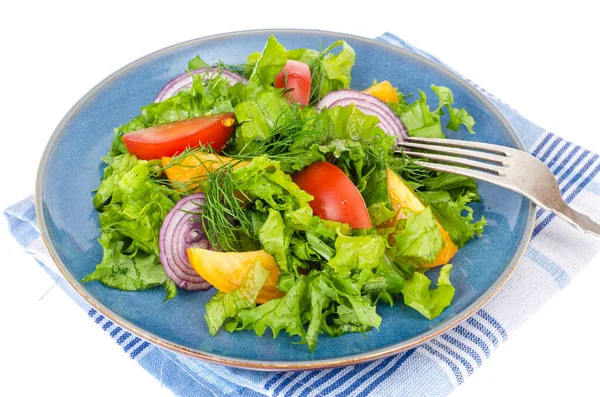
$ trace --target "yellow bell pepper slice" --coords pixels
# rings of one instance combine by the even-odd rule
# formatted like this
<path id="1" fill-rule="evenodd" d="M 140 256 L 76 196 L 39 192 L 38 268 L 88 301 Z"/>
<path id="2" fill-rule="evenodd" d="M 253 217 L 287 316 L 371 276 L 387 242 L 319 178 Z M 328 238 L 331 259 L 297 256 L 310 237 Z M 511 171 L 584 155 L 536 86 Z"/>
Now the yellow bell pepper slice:
<path id="1" fill-rule="evenodd" d="M 277 285 L 279 277 L 279 270 L 274 257 L 262 250 L 258 251 L 242 252 L 222 252 L 209 250 L 198 248 L 187 248 L 187 254 L 191 264 L 198 274 L 220 291 L 227 293 L 239 288 L 245 276 L 253 265 L 258 261 L 263 268 L 271 272 L 257 297 L 256 302 L 261 304 L 276 298 L 286 295 L 277 289 Z"/>
<path id="2" fill-rule="evenodd" d="M 384 227 L 393 227 L 401 217 L 405 214 L 400 211 L 403 207 L 417 213 L 425 209 L 425 205 L 421 202 L 409 186 L 404 183 L 401 178 L 388 168 L 387 173 L 388 195 L 394 211 L 396 212 L 396 216 L 382 225 Z M 433 262 L 425 264 L 421 267 L 430 268 L 442 265 L 447 264 L 457 252 L 458 248 L 451 239 L 449 234 L 436 219 L 436 222 L 445 244 Z"/>
<path id="3" fill-rule="evenodd" d="M 385 80 L 362 91 L 379 99 L 384 102 L 389 103 L 399 103 L 399 98 L 397 93 L 393 86 L 386 80 Z"/>

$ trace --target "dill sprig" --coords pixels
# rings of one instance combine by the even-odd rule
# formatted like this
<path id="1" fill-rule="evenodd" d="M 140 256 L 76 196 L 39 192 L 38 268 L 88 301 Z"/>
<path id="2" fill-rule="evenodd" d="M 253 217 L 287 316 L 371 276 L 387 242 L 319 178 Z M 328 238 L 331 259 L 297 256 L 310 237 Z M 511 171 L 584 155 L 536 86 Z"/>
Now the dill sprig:
<path id="1" fill-rule="evenodd" d="M 398 152 L 395 152 L 399 155 L 394 158 L 393 164 L 387 164 L 391 168 L 405 180 L 412 181 L 420 183 L 427 179 L 431 178 L 436 172 L 427 169 L 415 163 L 414 159 L 402 149 Z"/>
<path id="2" fill-rule="evenodd" d="M 172 167 L 180 167 L 189 168 L 204 167 L 206 172 L 198 178 L 194 178 L 186 183 L 165 179 L 155 179 L 154 182 L 160 184 L 164 188 L 182 196 L 186 196 L 197 192 L 199 187 L 205 195 L 201 218 L 202 227 L 211 245 L 227 251 L 235 251 L 237 247 L 237 232 L 242 231 L 249 234 L 251 222 L 248 211 L 244 208 L 250 200 L 248 195 L 242 191 L 232 175 L 232 171 L 242 160 L 236 159 L 227 163 L 220 156 L 215 156 L 208 161 L 198 155 L 203 154 L 217 154 L 208 144 L 193 148 L 188 148 L 181 153 L 172 157 L 170 161 L 159 168 L 159 174 Z M 191 157 L 195 157 L 197 161 L 187 164 L 183 162 Z M 215 162 L 219 163 L 217 167 L 213 167 Z"/>
<path id="3" fill-rule="evenodd" d="M 172 167 L 177 166 L 188 168 L 193 168 L 197 165 L 188 165 L 182 164 L 187 157 L 192 156 L 196 158 L 201 163 L 200 159 L 195 155 L 202 153 L 216 154 L 216 152 L 210 145 L 206 144 L 201 144 L 195 148 L 187 147 L 183 152 L 173 156 L 167 164 L 163 165 L 162 169 L 165 170 Z"/>
<path id="4" fill-rule="evenodd" d="M 250 235 L 251 220 L 248 213 L 245 209 L 246 203 L 250 201 L 250 197 L 241 189 L 232 175 L 232 171 L 239 161 L 235 161 L 223 165 L 207 175 L 204 187 L 205 199 L 202 215 L 202 226 L 210 243 L 215 247 L 219 247 L 226 251 L 235 251 L 237 246 L 237 239 L 236 230 L 240 230 Z"/>
<path id="5" fill-rule="evenodd" d="M 231 157 L 242 160 L 250 160 L 255 157 L 265 155 L 270 159 L 278 161 L 283 164 L 301 161 L 299 155 L 310 150 L 302 147 L 298 143 L 310 136 L 318 135 L 319 131 L 310 127 L 310 122 L 317 117 L 316 114 L 308 117 L 303 116 L 299 105 L 295 104 L 293 108 L 281 114 L 275 121 L 267 138 L 259 141 L 254 141 L 245 146 L 237 154 L 225 154 Z"/>

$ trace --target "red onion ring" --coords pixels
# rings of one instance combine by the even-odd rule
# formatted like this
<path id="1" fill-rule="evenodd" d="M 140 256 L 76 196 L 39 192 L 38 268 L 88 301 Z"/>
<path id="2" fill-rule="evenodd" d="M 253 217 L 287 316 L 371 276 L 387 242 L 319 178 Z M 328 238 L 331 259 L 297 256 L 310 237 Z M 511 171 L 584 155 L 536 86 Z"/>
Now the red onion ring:
<path id="1" fill-rule="evenodd" d="M 209 79 L 219 75 L 223 77 L 229 81 L 231 86 L 241 81 L 242 84 L 246 84 L 249 80 L 240 75 L 223 68 L 214 67 L 212 68 L 204 68 L 193 70 L 188 73 L 184 73 L 170 80 L 161 90 L 155 98 L 153 102 L 161 102 L 173 96 L 181 90 L 191 87 L 193 81 L 193 77 L 190 73 L 195 74 L 202 74 L 206 73 L 205 79 Z"/>
<path id="2" fill-rule="evenodd" d="M 379 118 L 380 122 L 378 126 L 388 134 L 395 137 L 397 142 L 401 142 L 408 137 L 407 130 L 400 118 L 396 115 L 386 103 L 373 96 L 356 90 L 345 89 L 332 92 L 323 97 L 317 104 L 317 109 L 323 109 L 324 107 L 331 108 L 335 106 L 340 106 L 345 107 L 352 103 L 365 114 L 375 116 Z"/>
<path id="3" fill-rule="evenodd" d="M 201 217 L 202 206 L 204 202 L 204 194 L 200 193 L 188 196 L 178 201 L 165 218 L 161 227 L 159 237 L 160 259 L 167 276 L 176 283 L 178 287 L 188 290 L 205 290 L 210 288 L 211 284 L 198 275 L 189 262 L 186 249 L 191 247 L 209 249 L 213 249 L 202 228 Z"/>

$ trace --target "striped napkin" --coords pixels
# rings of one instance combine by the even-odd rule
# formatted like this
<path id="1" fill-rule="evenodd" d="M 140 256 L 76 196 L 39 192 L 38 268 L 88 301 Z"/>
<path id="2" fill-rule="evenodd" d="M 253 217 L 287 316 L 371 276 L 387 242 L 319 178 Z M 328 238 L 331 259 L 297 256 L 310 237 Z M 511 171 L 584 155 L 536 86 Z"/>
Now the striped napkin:
<path id="1" fill-rule="evenodd" d="M 67 293 L 82 307 L 90 318 L 130 356 L 178 396 L 226 395 L 231 396 L 365 396 L 369 395 L 394 396 L 440 396 L 448 394 L 478 368 L 505 341 L 512 332 L 547 300 L 565 286 L 594 256 L 600 247 L 599 241 L 576 231 L 550 213 L 538 211 L 532 239 L 520 264 L 504 288 L 481 309 L 462 323 L 444 334 L 417 347 L 396 355 L 370 363 L 333 369 L 301 372 L 262 372 L 230 368 L 200 361 L 165 350 L 135 336 L 113 323 L 87 304 L 60 275 L 42 242 L 36 221 L 33 199 L 30 197 L 6 209 L 5 214 L 12 234 L 26 250 L 57 283 Z M 512 124 L 531 153 L 546 163 L 558 179 L 563 197 L 578 210 L 587 213 L 595 213 L 600 206 L 600 157 L 533 124 L 490 94 L 477 87 L 493 101 Z M 385 33 L 377 39 L 409 50 L 441 63 L 437 59 L 389 33 Z"/>

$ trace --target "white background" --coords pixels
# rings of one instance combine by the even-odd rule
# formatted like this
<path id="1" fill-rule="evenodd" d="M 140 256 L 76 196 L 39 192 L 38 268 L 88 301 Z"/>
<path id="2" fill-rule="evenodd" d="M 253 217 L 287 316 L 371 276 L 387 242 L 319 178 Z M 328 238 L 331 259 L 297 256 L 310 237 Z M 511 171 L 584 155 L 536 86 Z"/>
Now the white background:
<path id="1" fill-rule="evenodd" d="M 598 53 L 600 34 L 599 11 L 593 2 L 568 1 L 556 6 L 544 1 L 537 5 L 525 1 L 467 2 L 384 2 L 371 0 L 366 2 L 223 2 L 116 2 L 10 2 L 3 4 L 0 19 L 0 102 L 2 162 L 1 209 L 33 192 L 37 165 L 49 136 L 69 108 L 99 81 L 122 66 L 146 54 L 175 43 L 217 33 L 248 29 L 286 27 L 323 29 L 374 37 L 388 30 L 435 55 L 543 127 L 600 153 L 598 97 L 600 86 Z M 171 393 L 120 350 L 45 274 L 7 233 L 6 221 L 2 217 L 0 261 L 2 280 L 0 291 L 1 395 L 130 395 L 163 396 Z M 598 362 L 591 359 L 600 353 L 595 337 L 598 331 L 598 281 L 600 277 L 600 262 L 597 258 L 586 270 L 501 346 L 486 363 L 455 392 L 453 396 L 552 395 L 597 393 Z"/>

